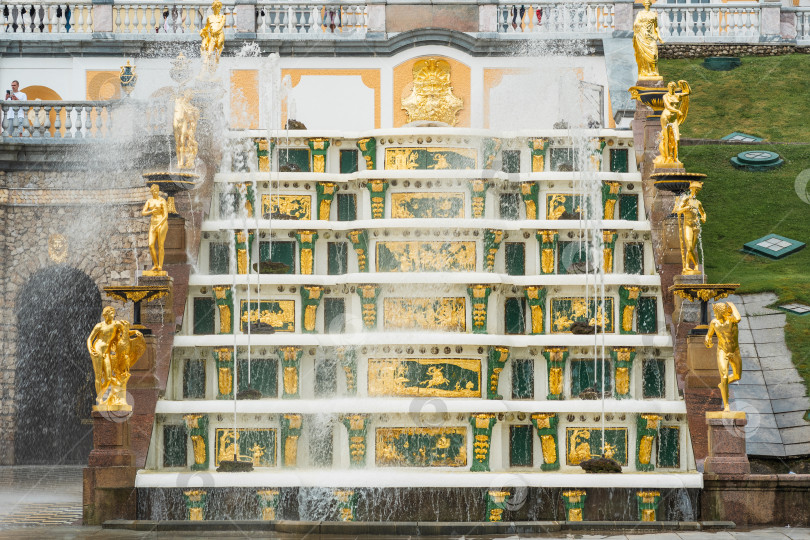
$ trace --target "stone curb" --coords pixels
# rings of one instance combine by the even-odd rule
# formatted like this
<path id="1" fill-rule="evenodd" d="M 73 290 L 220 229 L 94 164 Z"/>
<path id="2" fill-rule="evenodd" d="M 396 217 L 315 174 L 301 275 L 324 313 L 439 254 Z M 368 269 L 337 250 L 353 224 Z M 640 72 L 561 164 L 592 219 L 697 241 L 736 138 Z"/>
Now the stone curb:
<path id="1" fill-rule="evenodd" d="M 671 530 L 692 531 L 735 528 L 735 523 L 726 521 L 684 522 L 669 521 L 649 522 L 623 521 L 593 521 L 571 522 L 541 521 L 519 522 L 336 522 L 278 521 L 239 521 L 227 520 L 193 521 L 170 520 L 164 521 L 136 520 L 113 520 L 104 522 L 103 529 L 159 532 L 224 531 L 270 531 L 284 533 L 311 534 L 414 535 L 419 536 L 473 534 L 524 534 L 556 532 L 565 530 L 578 531 L 625 531 L 629 530 L 646 532 Z"/>

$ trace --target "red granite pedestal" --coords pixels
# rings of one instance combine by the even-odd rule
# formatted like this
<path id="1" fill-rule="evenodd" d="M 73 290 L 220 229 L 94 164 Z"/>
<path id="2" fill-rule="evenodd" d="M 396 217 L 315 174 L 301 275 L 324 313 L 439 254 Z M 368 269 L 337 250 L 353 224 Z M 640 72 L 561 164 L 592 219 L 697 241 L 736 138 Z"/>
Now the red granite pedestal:
<path id="1" fill-rule="evenodd" d="M 746 444 L 744 427 L 747 423 L 745 413 L 740 411 L 722 412 L 706 412 L 706 422 L 708 426 L 708 436 L 709 452 L 704 464 L 704 473 L 719 475 L 745 475 L 750 474 L 750 465 L 746 452 Z"/>
<path id="2" fill-rule="evenodd" d="M 83 524 L 88 525 L 97 525 L 112 519 L 136 519 L 136 503 L 134 455 L 130 447 L 130 428 L 128 420 L 132 413 L 128 411 L 92 411 L 94 447 L 89 456 L 88 466 L 83 470 Z"/>

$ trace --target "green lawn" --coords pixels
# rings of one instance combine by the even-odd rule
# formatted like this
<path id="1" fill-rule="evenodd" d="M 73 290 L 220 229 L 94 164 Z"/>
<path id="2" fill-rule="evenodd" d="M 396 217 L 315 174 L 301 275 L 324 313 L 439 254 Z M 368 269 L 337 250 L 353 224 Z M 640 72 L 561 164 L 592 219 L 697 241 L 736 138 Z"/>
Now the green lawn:
<path id="1" fill-rule="evenodd" d="M 765 57 L 743 57 L 739 68 L 726 72 L 710 71 L 702 67 L 702 59 L 660 60 L 659 69 L 665 81 L 684 79 L 690 84 L 693 94 L 687 119 L 681 129 L 684 137 L 718 139 L 732 132 L 737 131 L 759 136 L 773 142 L 810 142 L 810 124 L 807 120 L 810 98 L 807 87 L 810 76 L 810 54 L 794 54 L 785 56 Z"/>
<path id="2" fill-rule="evenodd" d="M 688 171 L 705 173 L 709 176 L 699 197 L 708 213 L 702 236 L 706 271 L 710 283 L 740 282 L 740 293 L 774 291 L 779 297 L 779 303 L 794 301 L 810 304 L 810 247 L 780 260 L 742 254 L 742 244 L 771 233 L 810 243 L 810 205 L 797 195 L 795 184 L 800 171 L 810 168 L 810 145 L 766 145 L 748 146 L 710 145 L 706 146 L 688 146 L 680 148 L 680 157 Z M 796 365 L 810 389 L 810 315 L 800 316 L 787 314 L 786 339 Z M 780 153 L 787 163 L 775 171 L 757 173 L 740 171 L 731 166 L 729 159 L 740 151 L 755 148 L 770 150 Z M 805 193 L 804 198 L 810 201 L 810 193 Z"/>

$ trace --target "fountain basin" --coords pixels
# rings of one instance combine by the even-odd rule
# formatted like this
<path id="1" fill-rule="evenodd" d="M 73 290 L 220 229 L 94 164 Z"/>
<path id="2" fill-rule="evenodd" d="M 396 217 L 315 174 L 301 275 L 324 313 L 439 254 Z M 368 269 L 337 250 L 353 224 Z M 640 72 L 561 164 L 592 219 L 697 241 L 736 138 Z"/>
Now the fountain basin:
<path id="1" fill-rule="evenodd" d="M 707 175 L 700 173 L 691 173 L 684 171 L 668 171 L 666 172 L 657 172 L 650 175 L 655 187 L 660 190 L 680 194 L 689 191 L 690 182 L 695 181 L 704 182 Z"/>

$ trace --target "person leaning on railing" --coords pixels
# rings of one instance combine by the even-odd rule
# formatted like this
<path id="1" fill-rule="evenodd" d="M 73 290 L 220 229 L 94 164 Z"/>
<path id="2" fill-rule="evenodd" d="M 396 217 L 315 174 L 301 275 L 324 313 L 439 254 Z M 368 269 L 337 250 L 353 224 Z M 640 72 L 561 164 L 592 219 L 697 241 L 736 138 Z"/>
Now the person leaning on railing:
<path id="1" fill-rule="evenodd" d="M 18 107 L 16 116 L 12 111 L 10 114 L 11 118 L 12 135 L 21 135 L 23 126 L 23 121 L 25 114 L 22 106 Z M 22 101 L 27 100 L 27 95 L 23 92 L 19 91 L 19 82 L 15 79 L 11 84 L 11 90 L 6 90 L 5 100 Z"/>

